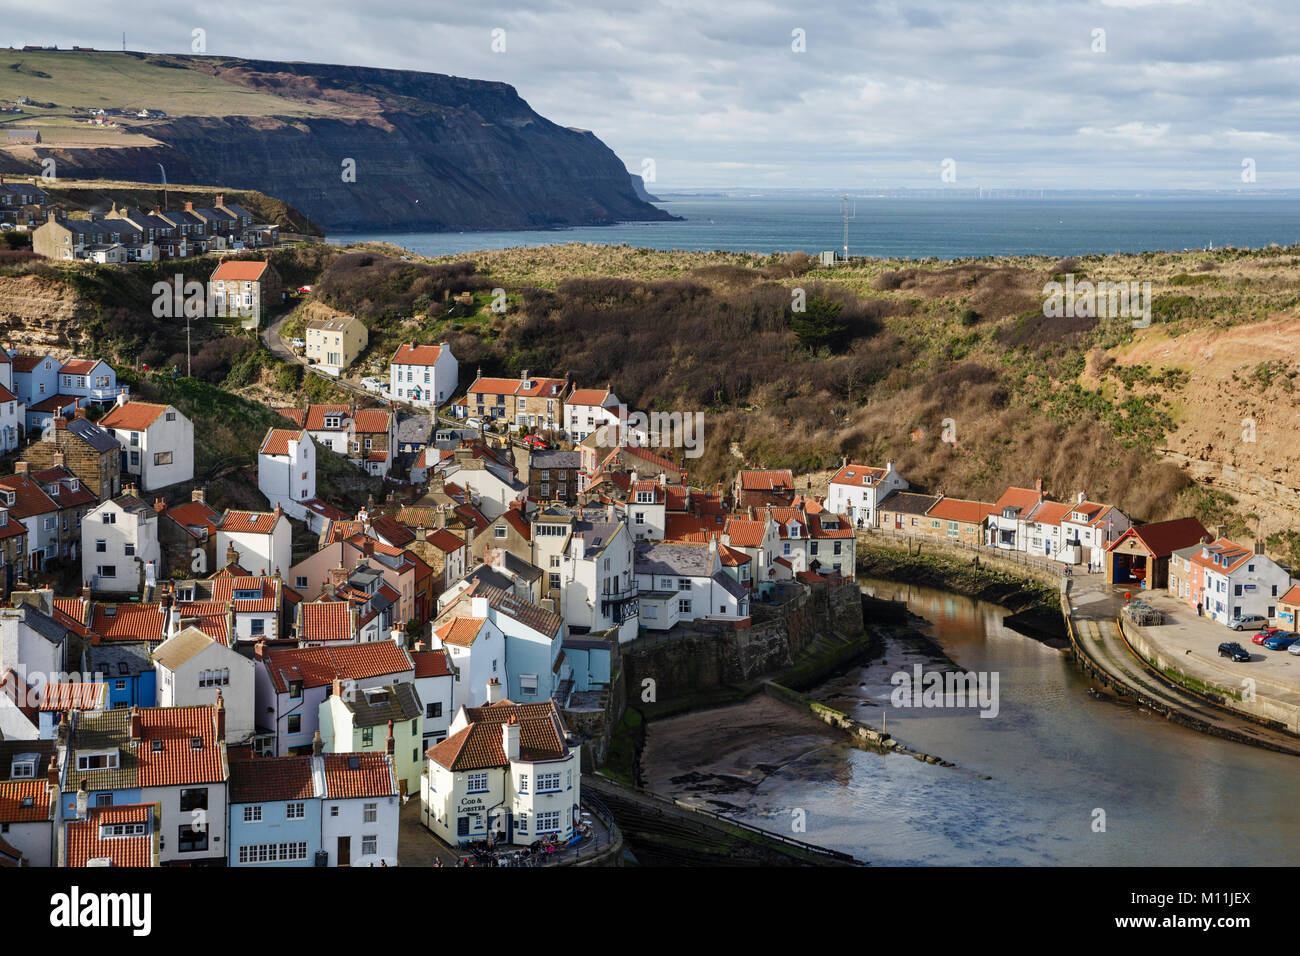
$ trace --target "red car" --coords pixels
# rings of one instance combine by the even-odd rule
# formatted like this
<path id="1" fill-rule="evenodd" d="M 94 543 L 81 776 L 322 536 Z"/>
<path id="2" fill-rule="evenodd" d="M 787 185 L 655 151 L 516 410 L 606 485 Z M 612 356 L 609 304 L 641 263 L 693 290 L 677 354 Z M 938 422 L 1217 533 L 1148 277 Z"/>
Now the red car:
<path id="1" fill-rule="evenodd" d="M 1276 635 L 1284 633 L 1281 628 L 1273 627 L 1266 627 L 1258 633 L 1252 638 L 1253 643 L 1259 645 L 1263 645 L 1266 640 Z"/>
<path id="2" fill-rule="evenodd" d="M 524 437 L 523 442 L 531 448 L 539 450 L 548 450 L 552 447 L 546 440 L 536 435 L 528 435 Z"/>

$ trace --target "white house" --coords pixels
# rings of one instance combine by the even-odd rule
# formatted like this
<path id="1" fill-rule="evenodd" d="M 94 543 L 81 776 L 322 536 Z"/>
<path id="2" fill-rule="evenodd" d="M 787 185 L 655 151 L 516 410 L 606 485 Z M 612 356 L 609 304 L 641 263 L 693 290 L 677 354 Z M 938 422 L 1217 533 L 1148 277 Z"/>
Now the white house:
<path id="1" fill-rule="evenodd" d="M 36 603 L 19 602 L 14 608 L 0 608 L 0 680 L 8 678 L 11 672 L 15 683 L 12 689 L 14 696 L 28 688 L 36 693 L 22 703 L 30 703 L 40 695 L 45 685 L 66 680 L 71 632 L 54 618 L 51 592 L 31 592 Z"/>
<path id="2" fill-rule="evenodd" d="M 450 728 L 451 736 L 427 752 L 427 768 L 421 779 L 421 819 L 426 827 L 451 846 L 484 840 L 491 831 L 496 842 L 524 845 L 552 837 L 562 844 L 572 837 L 580 811 L 581 778 L 578 747 L 570 745 L 568 734 L 554 702 L 519 704 L 502 700 L 500 685 L 492 685 L 487 705 L 459 710 Z"/>
<path id="3" fill-rule="evenodd" d="M 423 746 L 424 751 L 446 739 L 451 721 L 455 713 L 453 702 L 454 676 L 448 664 L 446 650 L 427 650 L 421 641 L 409 655 L 414 663 L 414 682 L 417 694 L 424 708 L 422 724 Z"/>
<path id="4" fill-rule="evenodd" d="M 327 853 L 327 866 L 397 866 L 400 794 L 392 761 L 386 753 L 374 753 L 324 754 L 321 758 L 324 768 L 325 793 L 322 798 L 321 815 L 322 850 Z"/>
<path id="5" fill-rule="evenodd" d="M 574 390 L 564 404 L 564 430 L 573 442 L 580 442 L 603 425 L 619 425 L 619 408 L 622 403 L 610 389 L 579 388 Z"/>
<path id="6" fill-rule="evenodd" d="M 485 688 L 490 680 L 504 681 L 506 674 L 505 636 L 500 628 L 489 619 L 489 606 L 486 597 L 476 597 L 471 600 L 470 614 L 466 616 L 450 614 L 441 623 L 435 622 L 432 641 L 433 649 L 445 651 L 447 663 L 454 675 L 453 694 L 453 709 L 471 705 L 482 694 L 474 688 Z"/>
<path id="7" fill-rule="evenodd" d="M 1206 615 L 1226 626 L 1235 616 L 1258 614 L 1271 620 L 1277 616 L 1277 604 L 1289 591 L 1291 580 L 1289 572 L 1264 554 L 1262 541 L 1256 540 L 1252 549 L 1223 537 L 1202 545 L 1190 558 L 1192 569 L 1191 593 L 1186 600 L 1189 606 L 1202 605 Z"/>
<path id="8" fill-rule="evenodd" d="M 9 387 L 0 384 L 0 453 L 7 453 L 16 449 L 24 429 L 26 409 Z M 9 363 L 4 363 L 0 367 L 9 368 Z"/>
<path id="9" fill-rule="evenodd" d="M 472 502 L 490 522 L 494 520 L 510 508 L 513 501 L 520 500 L 527 492 L 527 486 L 516 478 L 509 470 L 484 459 L 464 457 L 449 460 L 441 470 L 445 481 L 453 482 L 469 492 Z"/>
<path id="10" fill-rule="evenodd" d="M 667 520 L 666 503 L 666 475 L 661 475 L 655 480 L 637 479 L 634 473 L 629 487 L 627 508 L 629 529 L 635 541 L 651 540 L 655 541 L 664 540 Z"/>
<path id="11" fill-rule="evenodd" d="M 884 469 L 845 462 L 829 482 L 825 506 L 829 511 L 847 516 L 850 522 L 860 527 L 873 527 L 876 522 L 876 511 L 881 501 L 891 493 L 906 490 L 910 485 L 896 472 L 894 460 L 890 459 Z"/>
<path id="12" fill-rule="evenodd" d="M 217 695 L 221 694 L 226 710 L 225 740 L 230 743 L 241 743 L 252 737 L 254 729 L 255 665 L 253 661 L 211 638 L 195 627 L 188 627 L 160 644 L 153 652 L 159 707 L 173 707 L 215 704 Z"/>
<path id="13" fill-rule="evenodd" d="M 309 515 L 303 503 L 316 497 L 316 456 L 314 442 L 305 429 L 281 429 L 271 428 L 267 433 L 259 449 L 258 462 L 258 487 L 271 506 L 277 507 L 292 517 L 308 521 Z"/>
<path id="14" fill-rule="evenodd" d="M 638 543 L 636 547 L 636 583 L 640 597 L 640 624 L 650 630 L 668 630 L 676 624 L 704 619 L 711 620 L 740 621 L 750 616 L 750 590 L 724 570 L 719 555 L 717 537 L 710 537 L 708 544 Z"/>
<path id="15" fill-rule="evenodd" d="M 612 507 L 599 511 L 572 512 L 557 508 L 546 509 L 535 516 L 533 523 L 533 562 L 546 574 L 542 595 L 556 600 L 555 608 L 568 624 L 570 633 L 583 634 L 618 628 L 620 642 L 632 641 L 637 631 L 637 586 L 633 576 L 633 543 L 626 524 L 615 515 Z"/>
<path id="16" fill-rule="evenodd" d="M 422 407 L 443 405 L 454 394 L 458 381 L 458 364 L 447 342 L 437 345 L 402 344 L 390 359 L 390 386 L 392 397 Z"/>
<path id="17" fill-rule="evenodd" d="M 240 567 L 257 575 L 288 575 L 292 564 L 292 527 L 283 510 L 278 505 L 273 512 L 261 512 L 226 510 L 217 527 L 217 553 L 219 557 L 226 555 L 233 549 Z"/>
<path id="18" fill-rule="evenodd" d="M 1087 501 L 1086 492 L 1081 491 L 1065 516 L 1061 520 L 1061 544 L 1056 555 L 1057 559 L 1071 565 L 1084 564 L 1100 567 L 1105 560 L 1108 546 L 1132 526 L 1131 520 L 1116 507 Z"/>
<path id="19" fill-rule="evenodd" d="M 156 583 L 161 571 L 161 550 L 158 531 L 158 512 L 128 492 L 114 499 L 108 499 L 86 514 L 81 525 L 81 541 L 82 579 L 90 583 L 92 591 L 118 593 L 137 593 L 143 585 Z"/>
<path id="20" fill-rule="evenodd" d="M 142 490 L 151 491 L 177 483 L 190 481 L 194 478 L 193 426 L 189 419 L 172 406 L 133 401 L 128 402 L 125 395 L 120 395 L 116 406 L 98 421 L 99 426 L 111 432 L 123 449 L 123 472 L 137 477 Z"/>

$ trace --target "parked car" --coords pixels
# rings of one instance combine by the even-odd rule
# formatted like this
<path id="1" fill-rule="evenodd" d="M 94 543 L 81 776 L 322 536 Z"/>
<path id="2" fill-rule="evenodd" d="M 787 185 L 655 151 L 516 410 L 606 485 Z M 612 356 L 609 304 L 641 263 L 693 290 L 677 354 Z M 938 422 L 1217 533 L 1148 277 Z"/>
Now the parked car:
<path id="1" fill-rule="evenodd" d="M 540 450 L 548 450 L 552 447 L 549 442 L 537 435 L 526 435 L 523 440 L 524 444 L 533 449 Z"/>
<path id="2" fill-rule="evenodd" d="M 1300 641 L 1293 643 L 1286 649 L 1289 654 L 1300 656 Z"/>
<path id="3" fill-rule="evenodd" d="M 1268 620 L 1264 616 L 1256 614 L 1234 616 L 1228 623 L 1229 628 L 1236 631 L 1242 631 L 1247 629 L 1267 626 Z"/>
<path id="4" fill-rule="evenodd" d="M 1252 638 L 1253 644 L 1262 645 L 1268 639 L 1278 634 L 1284 633 L 1281 628 L 1275 627 L 1267 627 L 1263 629 Z"/>
<path id="5" fill-rule="evenodd" d="M 1219 656 L 1228 657 L 1235 662 L 1249 662 L 1251 658 L 1249 652 L 1237 642 L 1224 642 L 1219 645 L 1218 650 Z"/>
<path id="6" fill-rule="evenodd" d="M 481 429 L 483 426 L 482 420 L 474 417 L 466 418 L 465 426 L 472 429 L 477 430 Z"/>
<path id="7" fill-rule="evenodd" d="M 366 377 L 361 380 L 361 387 L 368 391 L 377 393 L 382 391 L 385 383 L 380 379 L 376 377 Z"/>
<path id="8" fill-rule="evenodd" d="M 1284 650 L 1288 649 L 1298 641 L 1300 641 L 1300 633 L 1292 632 L 1282 632 L 1267 639 L 1263 642 L 1263 646 L 1271 650 Z"/>
<path id="9" fill-rule="evenodd" d="M 295 338 L 291 340 L 291 347 L 294 349 L 305 349 L 306 344 L 304 339 L 300 338 Z"/>

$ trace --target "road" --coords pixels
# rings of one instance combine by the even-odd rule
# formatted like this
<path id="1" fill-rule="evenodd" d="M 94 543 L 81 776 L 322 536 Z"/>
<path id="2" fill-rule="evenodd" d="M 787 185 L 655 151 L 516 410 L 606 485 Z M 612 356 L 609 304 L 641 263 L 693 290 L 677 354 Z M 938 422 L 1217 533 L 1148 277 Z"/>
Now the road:
<path id="1" fill-rule="evenodd" d="M 294 310 L 290 308 L 262 330 L 261 339 L 265 346 L 279 359 L 286 362 L 303 366 L 307 371 L 356 394 L 387 404 L 393 404 L 407 410 L 412 409 L 404 403 L 393 401 L 383 396 L 362 388 L 360 384 L 342 376 L 336 377 L 322 374 L 314 370 L 303 357 L 294 352 L 281 336 L 280 331 L 285 322 Z"/>

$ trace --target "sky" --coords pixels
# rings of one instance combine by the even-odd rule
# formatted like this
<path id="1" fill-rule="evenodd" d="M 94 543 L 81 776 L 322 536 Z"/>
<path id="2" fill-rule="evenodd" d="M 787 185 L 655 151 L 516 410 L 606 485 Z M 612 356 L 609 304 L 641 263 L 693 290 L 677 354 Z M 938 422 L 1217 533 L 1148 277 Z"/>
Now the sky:
<path id="1" fill-rule="evenodd" d="M 7 0 L 0 45 L 49 44 L 121 48 L 154 52 L 191 53 L 193 30 L 202 29 L 208 54 L 415 69 L 510 83 L 535 110 L 558 124 L 593 130 L 634 172 L 646 172 L 653 192 L 690 187 L 870 189 L 875 188 L 1223 189 L 1249 191 L 1300 187 L 1300 90 L 1300 5 L 1291 0 L 1244 3 L 1203 0 L 1051 0 L 798 3 L 690 0 L 609 0 L 596 4 L 555 0 L 467 3 L 442 0 L 227 0 L 195 4 L 138 0 L 116 5 L 67 0 Z"/>

